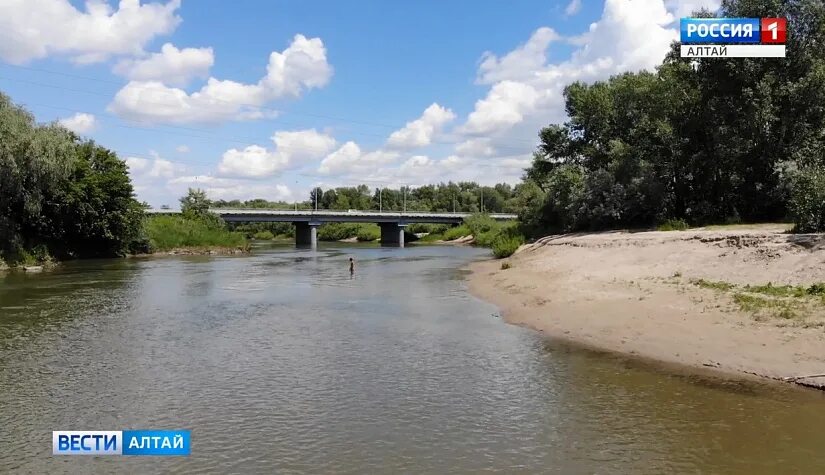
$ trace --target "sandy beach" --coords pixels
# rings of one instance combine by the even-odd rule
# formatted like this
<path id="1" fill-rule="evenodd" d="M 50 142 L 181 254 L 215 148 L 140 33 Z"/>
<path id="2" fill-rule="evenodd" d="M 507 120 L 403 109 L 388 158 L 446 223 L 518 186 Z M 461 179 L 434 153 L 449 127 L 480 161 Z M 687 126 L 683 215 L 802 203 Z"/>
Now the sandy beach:
<path id="1" fill-rule="evenodd" d="M 667 362 L 776 379 L 825 374 L 825 297 L 814 284 L 825 282 L 825 235 L 788 235 L 780 224 L 716 230 L 704 229 L 666 232 L 615 232 L 549 236 L 523 247 L 509 259 L 479 262 L 471 265 L 470 290 L 476 295 L 499 306 L 507 322 L 530 327 L 550 336 L 593 347 Z M 814 386 L 825 386 L 825 377 L 797 378 L 796 383 Z M 507 262 L 511 268 L 502 269 L 502 262 Z"/>

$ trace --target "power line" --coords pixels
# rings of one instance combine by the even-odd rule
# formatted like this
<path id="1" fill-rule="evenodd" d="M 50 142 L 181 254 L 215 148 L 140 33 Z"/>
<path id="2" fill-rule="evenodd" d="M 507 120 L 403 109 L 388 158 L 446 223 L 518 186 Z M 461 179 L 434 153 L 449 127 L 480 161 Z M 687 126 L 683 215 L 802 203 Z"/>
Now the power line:
<path id="1" fill-rule="evenodd" d="M 321 118 L 360 125 L 365 125 L 385 128 L 395 130 L 406 127 L 406 123 L 402 126 L 360 121 L 321 114 L 309 113 L 292 110 L 288 112 L 293 115 Z M 38 68 L 15 65 L 2 65 L 8 67 L 37 72 L 41 72 L 80 79 L 89 80 L 112 84 L 122 87 L 122 83 L 110 80 Z M 4 77 L 0 77 L 1 79 L 29 84 L 43 87 L 47 87 L 66 90 L 72 92 L 84 93 L 107 98 L 114 94 L 106 94 L 78 89 L 67 88 L 50 84 L 13 78 Z M 235 106 L 256 108 L 261 111 L 275 113 L 280 113 L 280 110 L 255 104 L 247 103 L 237 103 L 223 100 L 213 97 L 213 101 Z M 168 104 L 142 99 L 143 103 L 165 106 Z M 514 138 L 513 141 L 535 144 L 533 140 L 520 139 Z M 452 142 L 447 143 L 443 144 L 454 145 Z M 282 124 L 289 125 L 289 122 Z"/>

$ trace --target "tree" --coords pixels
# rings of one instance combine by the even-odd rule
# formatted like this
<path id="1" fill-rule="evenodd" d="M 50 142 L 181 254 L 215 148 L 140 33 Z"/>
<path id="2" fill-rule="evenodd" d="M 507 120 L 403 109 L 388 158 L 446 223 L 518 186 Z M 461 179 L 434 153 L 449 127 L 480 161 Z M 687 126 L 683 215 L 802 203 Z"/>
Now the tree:
<path id="1" fill-rule="evenodd" d="M 181 205 L 181 211 L 184 216 L 192 218 L 203 217 L 208 214 L 211 203 L 204 190 L 189 188 L 187 194 L 179 200 Z"/>

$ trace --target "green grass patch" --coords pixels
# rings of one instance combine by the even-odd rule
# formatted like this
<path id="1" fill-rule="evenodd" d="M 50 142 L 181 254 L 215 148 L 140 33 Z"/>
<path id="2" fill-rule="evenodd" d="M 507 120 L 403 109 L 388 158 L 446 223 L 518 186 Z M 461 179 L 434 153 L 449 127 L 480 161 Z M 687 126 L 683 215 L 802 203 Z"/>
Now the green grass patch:
<path id="1" fill-rule="evenodd" d="M 799 305 L 791 301 L 763 297 L 745 293 L 736 293 L 733 297 L 734 302 L 739 305 L 740 309 L 747 312 L 755 314 L 766 314 L 778 318 L 789 319 L 797 317 L 797 312 Z"/>
<path id="2" fill-rule="evenodd" d="M 360 225 L 356 235 L 358 241 L 369 242 L 377 240 L 380 238 L 380 228 L 377 224 L 371 223 L 366 224 L 362 224 Z"/>
<path id="3" fill-rule="evenodd" d="M 247 248 L 248 244 L 245 237 L 242 233 L 228 231 L 222 224 L 220 220 L 206 220 L 185 218 L 181 216 L 151 216 L 144 219 L 144 228 L 150 242 L 152 250 L 159 251 L 165 251 L 177 248 L 194 247 L 210 247 Z"/>
<path id="4" fill-rule="evenodd" d="M 669 219 L 657 226 L 657 231 L 679 231 L 686 230 L 690 227 L 687 222 L 682 219 Z"/>
<path id="5" fill-rule="evenodd" d="M 691 283 L 699 287 L 703 288 L 716 290 L 723 291 L 727 291 L 735 288 L 735 285 L 727 282 L 719 281 L 710 281 L 703 279 L 692 279 Z"/>
<path id="6" fill-rule="evenodd" d="M 444 240 L 444 235 L 440 233 L 431 233 L 419 239 L 419 242 L 433 242 L 437 241 Z"/>
<path id="7" fill-rule="evenodd" d="M 254 239 L 259 240 L 273 240 L 275 236 L 274 236 L 272 232 L 268 231 L 259 231 L 261 232 L 256 232 L 253 236 Z"/>
<path id="8" fill-rule="evenodd" d="M 450 228 L 443 233 L 443 238 L 446 242 L 452 240 L 471 235 L 473 233 L 468 226 L 464 225 L 460 225 L 455 227 Z"/>

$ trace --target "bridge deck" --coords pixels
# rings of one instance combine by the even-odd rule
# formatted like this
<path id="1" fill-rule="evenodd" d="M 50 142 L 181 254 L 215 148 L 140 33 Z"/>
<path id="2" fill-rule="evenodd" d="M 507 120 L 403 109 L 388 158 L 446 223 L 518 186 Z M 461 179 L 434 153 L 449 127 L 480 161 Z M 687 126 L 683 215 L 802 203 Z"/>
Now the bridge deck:
<path id="1" fill-rule="evenodd" d="M 461 222 L 473 213 L 425 212 L 371 211 L 353 210 L 342 211 L 332 210 L 278 210 L 256 209 L 210 209 L 210 211 L 221 216 L 226 222 L 309 222 L 315 223 L 332 222 L 363 222 L 386 223 L 415 223 L 456 224 Z M 512 220 L 517 218 L 516 214 L 495 213 L 488 216 L 496 220 Z M 171 210 L 146 210 L 151 214 L 176 214 L 180 212 Z"/>

